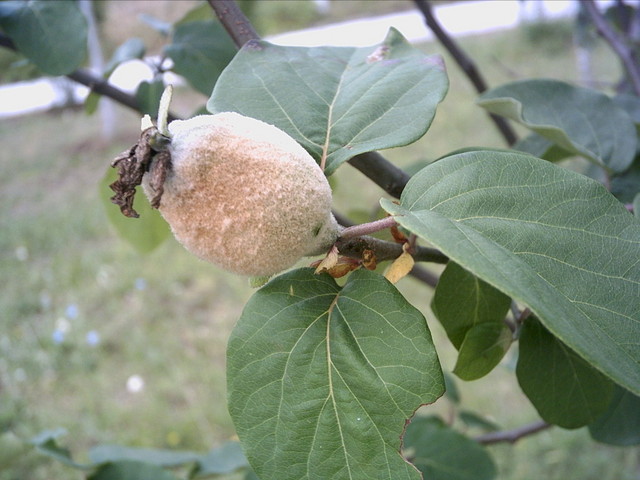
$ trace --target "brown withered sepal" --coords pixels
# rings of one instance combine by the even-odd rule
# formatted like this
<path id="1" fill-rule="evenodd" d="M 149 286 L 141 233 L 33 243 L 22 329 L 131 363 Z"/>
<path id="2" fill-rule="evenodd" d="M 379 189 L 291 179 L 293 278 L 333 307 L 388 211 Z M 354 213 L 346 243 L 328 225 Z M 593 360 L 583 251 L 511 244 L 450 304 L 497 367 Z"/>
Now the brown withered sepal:
<path id="1" fill-rule="evenodd" d="M 112 161 L 111 166 L 118 169 L 118 179 L 109 186 L 116 193 L 110 200 L 119 207 L 124 216 L 135 218 L 140 217 L 133 207 L 137 186 L 141 185 L 144 174 L 148 172 L 150 176 L 149 183 L 155 194 L 151 200 L 151 205 L 154 209 L 159 207 L 164 190 L 163 186 L 168 172 L 171 168 L 171 156 L 168 150 L 164 149 L 159 151 L 152 147 L 154 140 L 158 135 L 157 127 L 149 127 L 141 133 L 139 141 L 129 149 L 121 153 Z"/>

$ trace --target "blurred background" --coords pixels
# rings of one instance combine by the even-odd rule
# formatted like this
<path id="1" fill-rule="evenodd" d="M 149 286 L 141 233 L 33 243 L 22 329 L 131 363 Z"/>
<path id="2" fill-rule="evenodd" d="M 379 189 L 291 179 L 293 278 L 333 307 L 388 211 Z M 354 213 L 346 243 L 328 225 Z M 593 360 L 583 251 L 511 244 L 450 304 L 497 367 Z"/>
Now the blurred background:
<path id="1" fill-rule="evenodd" d="M 63 78 L 41 80 L 36 69 L 9 50 L 0 48 L 0 285 L 0 480 L 79 478 L 77 473 L 38 454 L 22 442 L 42 431 L 63 428 L 70 433 L 59 440 L 81 461 L 89 446 L 108 443 L 205 451 L 235 437 L 225 400 L 225 349 L 228 336 L 252 291 L 246 279 L 230 275 L 189 255 L 171 237 L 151 251 L 143 245 L 137 249 L 119 235 L 108 219 L 118 207 L 109 204 L 105 178 L 111 159 L 137 141 L 141 115 L 103 99 L 93 114 L 86 113 L 86 90 Z M 425 138 L 411 146 L 382 153 L 396 164 L 410 172 L 452 150 L 472 146 L 505 147 L 504 142 L 482 110 L 473 103 L 477 93 L 446 51 L 431 38 L 422 18 L 411 0 L 263 0 L 240 2 L 261 36 L 284 45 L 368 45 L 379 43 L 392 25 L 424 52 L 443 54 L 450 78 L 450 90 Z M 478 66 L 491 86 L 532 77 L 554 78 L 612 92 L 621 75 L 620 65 L 605 44 L 576 24 L 578 1 L 435 2 L 437 16 Z M 503 480 L 532 479 L 630 480 L 640 478 L 640 452 L 636 449 L 621 449 L 593 443 L 585 429 L 570 431 L 553 428 L 512 444 L 490 446 Z M 110 77 L 114 84 L 133 93 L 141 80 L 152 81 L 175 22 L 200 3 L 188 0 L 108 0 L 83 3 L 96 29 L 87 65 L 100 73 L 119 45 L 131 37 L 139 37 L 146 47 L 145 58 L 119 66 Z M 462 406 L 506 430 L 537 420 L 537 414 L 519 390 L 514 374 L 514 348 L 499 367 L 482 380 L 468 383 L 457 381 Z M 383 191 L 347 164 L 333 178 L 336 209 L 359 223 L 376 217 Z M 428 309 L 432 291 L 408 277 L 398 285 L 409 300 L 427 316 L 446 370 L 452 369 L 455 358 L 448 340 Z M 177 86 L 172 109 L 185 118 L 202 108 L 208 98 L 177 77 L 172 77 Z M 431 408 L 446 417 L 452 406 L 445 398 Z"/>

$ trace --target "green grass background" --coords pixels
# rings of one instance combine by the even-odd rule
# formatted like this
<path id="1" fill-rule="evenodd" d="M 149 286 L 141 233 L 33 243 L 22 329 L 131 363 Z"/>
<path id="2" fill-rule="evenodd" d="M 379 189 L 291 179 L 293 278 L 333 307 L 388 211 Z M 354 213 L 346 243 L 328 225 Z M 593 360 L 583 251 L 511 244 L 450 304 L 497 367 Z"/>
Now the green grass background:
<path id="1" fill-rule="evenodd" d="M 246 281 L 193 258 L 171 239 L 149 254 L 141 254 L 123 241 L 109 224 L 98 187 L 112 158 L 137 140 L 140 116 L 117 106 L 118 128 L 115 138 L 107 143 L 102 138 L 99 118 L 74 109 L 0 121 L 0 286 L 0 480 L 81 478 L 80 474 L 37 454 L 23 442 L 44 429 L 64 428 L 70 433 L 59 440 L 81 460 L 91 446 L 104 443 L 205 451 L 235 436 L 225 403 L 225 348 L 228 335 L 252 291 Z M 570 432 L 554 428 L 517 442 L 488 447 L 498 463 L 501 479 L 631 480 L 640 478 L 639 450 L 609 447 L 592 442 L 585 428 Z M 577 81 L 570 23 L 555 23 L 461 39 L 461 44 L 493 85 L 522 78 L 545 77 Z M 444 54 L 452 84 L 428 135 L 414 145 L 383 153 L 401 167 L 432 160 L 454 149 L 476 145 L 505 146 L 482 110 L 474 105 L 475 92 L 453 61 L 438 45 L 423 45 L 425 52 Z M 475 411 L 508 430 L 536 420 L 538 416 L 519 390 L 513 373 L 514 353 L 510 353 L 502 364 L 485 379 L 468 383 L 457 381 L 462 397 L 462 408 Z M 307 2 L 260 2 L 258 26 L 264 33 L 349 17 L 359 12 L 393 10 L 394 2 L 336 2 L 330 19 L 319 19 Z M 171 2 L 158 8 L 159 2 L 110 2 L 104 5 L 106 50 L 125 38 L 142 32 L 148 44 L 160 48 L 161 40 L 136 20 L 138 11 L 153 11 L 164 20 L 176 20 L 191 2 Z M 382 191 L 349 166 L 342 167 L 334 178 L 336 209 L 363 220 L 375 216 Z M 453 368 L 454 352 L 428 308 L 431 291 L 409 278 L 398 286 L 428 318 L 446 369 Z M 611 86 L 620 74 L 619 65 L 602 44 L 594 52 L 593 75 L 603 89 Z M 206 99 L 180 89 L 176 95 L 176 109 L 185 116 Z M 429 409 L 448 418 L 455 408 L 445 398 Z M 139 374 L 145 387 L 136 394 L 126 388 L 128 378 Z M 63 342 L 54 341 L 54 331 L 67 328 Z M 98 334 L 100 342 L 92 346 L 86 336 Z"/>

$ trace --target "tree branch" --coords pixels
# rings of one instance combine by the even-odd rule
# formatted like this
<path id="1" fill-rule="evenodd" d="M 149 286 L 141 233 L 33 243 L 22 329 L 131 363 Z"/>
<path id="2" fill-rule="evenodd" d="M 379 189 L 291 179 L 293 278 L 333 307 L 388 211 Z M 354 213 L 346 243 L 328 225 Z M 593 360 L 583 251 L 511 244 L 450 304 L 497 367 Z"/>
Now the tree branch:
<path id="1" fill-rule="evenodd" d="M 376 151 L 360 154 L 350 159 L 348 163 L 362 173 L 379 186 L 387 193 L 395 198 L 399 198 L 410 177 L 407 173 L 391 163 Z"/>
<path id="2" fill-rule="evenodd" d="M 504 431 L 492 432 L 475 437 L 474 440 L 484 445 L 499 443 L 509 443 L 513 444 L 524 437 L 534 434 L 551 427 L 552 425 L 542 421 L 538 421 L 512 430 Z"/>
<path id="3" fill-rule="evenodd" d="M 91 91 L 109 98 L 120 104 L 140 113 L 140 106 L 135 96 L 121 90 L 111 84 L 102 77 L 97 75 L 86 69 L 80 68 L 66 75 L 66 77 L 88 87 Z M 0 33 L 0 46 L 16 51 L 16 46 L 10 38 Z M 168 118 L 170 121 L 179 118 L 173 114 L 169 113 Z"/>
<path id="4" fill-rule="evenodd" d="M 260 40 L 259 36 L 248 19 L 241 10 L 234 0 L 208 0 L 208 2 L 218 17 L 220 21 L 238 48 L 240 48 L 247 42 L 251 40 Z"/>
<path id="5" fill-rule="evenodd" d="M 365 250 L 371 250 L 375 252 L 376 260 L 380 262 L 397 258 L 404 252 L 401 243 L 392 242 L 365 235 L 361 236 L 343 239 L 339 238 L 335 244 L 341 254 L 353 258 L 361 259 Z M 426 262 L 444 264 L 448 262 L 448 257 L 438 250 L 433 248 L 417 246 L 411 254 L 416 262 Z"/>
<path id="6" fill-rule="evenodd" d="M 637 63 L 634 58 L 632 49 L 627 45 L 623 39 L 619 37 L 607 22 L 603 15 L 598 9 L 593 0 L 584 0 L 583 4 L 586 10 L 601 36 L 607 41 L 612 49 L 618 56 L 622 62 L 625 69 L 629 77 L 634 91 L 636 95 L 640 96 L 640 67 Z"/>
<path id="7" fill-rule="evenodd" d="M 426 24 L 432 31 L 441 44 L 446 48 L 467 76 L 479 94 L 488 89 L 486 82 L 475 64 L 465 53 L 448 33 L 440 25 L 433 12 L 431 4 L 428 0 L 414 0 L 417 7 L 424 16 Z M 504 138 L 508 145 L 513 145 L 517 140 L 517 136 L 505 119 L 493 114 L 488 114 Z"/>

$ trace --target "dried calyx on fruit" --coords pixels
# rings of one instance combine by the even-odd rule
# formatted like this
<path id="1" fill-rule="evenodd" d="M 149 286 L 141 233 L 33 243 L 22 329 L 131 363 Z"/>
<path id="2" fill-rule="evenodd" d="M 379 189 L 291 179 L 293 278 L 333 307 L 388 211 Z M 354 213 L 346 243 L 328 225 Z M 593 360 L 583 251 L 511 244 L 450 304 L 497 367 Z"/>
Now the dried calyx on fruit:
<path id="1" fill-rule="evenodd" d="M 339 228 L 331 212 L 331 189 L 318 164 L 294 139 L 275 126 L 232 112 L 198 116 L 190 119 L 173 121 L 166 127 L 162 120 L 166 115 L 168 103 L 166 98 L 161 108 L 158 127 L 144 127 L 139 143 L 116 158 L 113 163 L 119 170 L 119 179 L 110 186 L 116 193 L 112 200 L 128 216 L 138 216 L 131 206 L 136 185 L 142 184 L 146 195 L 167 221 L 178 241 L 194 254 L 229 271 L 250 276 L 268 276 L 292 267 L 301 257 L 325 253 L 337 239 Z"/>

